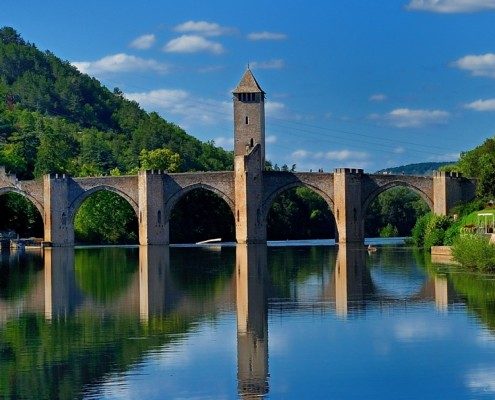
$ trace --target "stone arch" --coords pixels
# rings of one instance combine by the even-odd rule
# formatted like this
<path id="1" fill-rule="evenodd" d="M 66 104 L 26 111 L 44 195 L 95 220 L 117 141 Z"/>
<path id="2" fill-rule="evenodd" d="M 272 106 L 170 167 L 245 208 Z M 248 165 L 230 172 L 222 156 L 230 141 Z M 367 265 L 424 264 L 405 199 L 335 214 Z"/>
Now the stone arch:
<path id="1" fill-rule="evenodd" d="M 268 216 L 269 211 L 276 197 L 282 193 L 291 189 L 301 187 L 305 187 L 313 191 L 323 198 L 327 204 L 333 215 L 334 213 L 334 202 L 332 198 L 327 194 L 323 191 L 317 187 L 300 181 L 296 181 L 282 186 L 273 191 L 267 196 L 263 200 L 263 206 L 262 214 L 265 221 Z"/>
<path id="2" fill-rule="evenodd" d="M 423 200 L 427 204 L 431 211 L 433 211 L 433 201 L 421 188 L 404 181 L 398 180 L 396 181 L 389 182 L 384 185 L 380 186 L 371 192 L 368 196 L 364 201 L 362 207 L 362 218 L 364 218 L 369 206 L 379 195 L 387 190 L 391 189 L 395 187 L 405 187 L 411 190 L 420 196 Z"/>
<path id="3" fill-rule="evenodd" d="M 23 196 L 24 197 L 30 201 L 37 209 L 41 216 L 43 222 L 44 224 L 45 218 L 44 207 L 38 201 L 38 200 L 28 193 L 18 189 L 14 187 L 2 187 L 4 188 L 0 188 L 0 196 L 9 193 L 16 193 Z"/>
<path id="4" fill-rule="evenodd" d="M 69 213 L 68 220 L 72 225 L 74 222 L 75 216 L 81 205 L 85 200 L 93 194 L 100 191 L 107 191 L 112 192 L 118 195 L 126 200 L 132 208 L 137 218 L 139 213 L 137 204 L 129 195 L 122 191 L 114 187 L 106 185 L 99 185 L 83 192 L 77 197 L 73 200 L 69 206 Z"/>
<path id="5" fill-rule="evenodd" d="M 194 190 L 199 189 L 204 189 L 214 193 L 224 201 L 229 206 L 233 219 L 235 216 L 235 209 L 234 200 L 232 199 L 225 193 L 213 186 L 202 183 L 197 183 L 185 187 L 180 190 L 172 195 L 165 203 L 165 207 L 162 218 L 165 222 L 169 222 L 173 210 L 179 201 L 181 199 L 188 193 Z"/>
<path id="6" fill-rule="evenodd" d="M 337 243 L 340 232 L 336 218 L 335 211 L 334 213 L 335 208 L 333 199 L 325 192 L 319 188 L 315 186 L 302 181 L 295 181 L 281 186 L 274 190 L 263 199 L 262 208 L 262 219 L 267 229 L 268 228 L 267 224 L 268 216 L 270 209 L 277 196 L 289 190 L 300 187 L 304 187 L 312 191 L 320 196 L 325 202 L 329 208 L 333 218 L 334 223 L 335 235 L 335 239 Z"/>

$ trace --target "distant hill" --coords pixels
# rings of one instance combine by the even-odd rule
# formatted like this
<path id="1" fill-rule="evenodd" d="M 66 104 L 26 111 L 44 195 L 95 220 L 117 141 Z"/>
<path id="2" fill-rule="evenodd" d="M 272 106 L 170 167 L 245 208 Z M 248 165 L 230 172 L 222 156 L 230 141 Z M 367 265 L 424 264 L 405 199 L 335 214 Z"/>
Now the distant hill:
<path id="1" fill-rule="evenodd" d="M 376 171 L 377 174 L 381 174 L 386 173 L 393 174 L 416 175 L 423 175 L 427 176 L 432 175 L 433 171 L 437 170 L 441 167 L 447 165 L 456 163 L 452 161 L 450 162 L 429 162 L 410 164 L 405 165 L 396 167 L 388 168 Z"/>

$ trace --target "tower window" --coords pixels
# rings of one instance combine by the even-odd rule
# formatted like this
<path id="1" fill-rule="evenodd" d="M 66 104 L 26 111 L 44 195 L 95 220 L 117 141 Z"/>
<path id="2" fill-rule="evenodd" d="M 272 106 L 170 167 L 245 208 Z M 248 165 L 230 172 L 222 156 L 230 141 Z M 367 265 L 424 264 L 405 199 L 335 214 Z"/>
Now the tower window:
<path id="1" fill-rule="evenodd" d="M 249 118 L 247 115 L 245 118 L 245 124 L 249 124 Z"/>
<path id="2" fill-rule="evenodd" d="M 254 141 L 252 137 L 250 140 L 250 147 L 254 147 Z"/>

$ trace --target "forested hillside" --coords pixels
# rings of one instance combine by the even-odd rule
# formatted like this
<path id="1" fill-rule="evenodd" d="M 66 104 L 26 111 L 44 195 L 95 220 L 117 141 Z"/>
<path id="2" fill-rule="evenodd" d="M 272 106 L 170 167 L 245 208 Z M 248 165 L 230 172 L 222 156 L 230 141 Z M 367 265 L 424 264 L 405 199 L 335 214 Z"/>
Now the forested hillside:
<path id="1" fill-rule="evenodd" d="M 0 162 L 24 180 L 50 172 L 60 172 L 78 176 L 134 172 L 146 162 L 152 167 L 167 167 L 173 154 L 179 154 L 179 162 L 172 165 L 173 169 L 181 171 L 192 170 L 232 170 L 233 162 L 232 154 L 209 143 L 203 143 L 188 134 L 178 126 L 163 119 L 156 113 L 147 113 L 135 102 L 125 99 L 118 87 L 111 91 L 103 86 L 95 79 L 81 73 L 67 62 L 62 61 L 49 51 L 43 52 L 37 49 L 35 45 L 28 43 L 12 28 L 5 27 L 0 30 Z M 169 149 L 167 153 L 161 154 L 156 166 L 148 161 L 153 158 L 148 152 L 164 148 Z"/>
<path id="2" fill-rule="evenodd" d="M 456 162 L 452 161 L 453 162 L 428 162 L 409 164 L 401 166 L 388 168 L 375 172 L 378 174 L 383 173 L 411 175 L 423 175 L 427 176 L 432 175 L 433 171 L 438 170 L 447 165 L 453 164 Z"/>

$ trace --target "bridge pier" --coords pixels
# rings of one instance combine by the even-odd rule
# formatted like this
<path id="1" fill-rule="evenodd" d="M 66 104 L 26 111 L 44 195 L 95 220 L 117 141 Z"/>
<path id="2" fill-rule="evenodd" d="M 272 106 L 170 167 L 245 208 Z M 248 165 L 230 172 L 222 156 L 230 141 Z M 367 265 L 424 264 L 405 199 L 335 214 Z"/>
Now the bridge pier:
<path id="1" fill-rule="evenodd" d="M 237 243 L 266 243 L 266 222 L 262 210 L 263 188 L 263 175 L 261 165 L 262 155 L 260 146 L 257 145 L 246 155 L 235 156 L 235 189 L 235 217 L 236 239 Z"/>
<path id="2" fill-rule="evenodd" d="M 362 212 L 362 183 L 363 169 L 337 168 L 334 174 L 334 199 L 335 217 L 338 233 L 338 243 L 364 243 L 364 224 Z"/>
<path id="3" fill-rule="evenodd" d="M 44 221 L 44 240 L 51 243 L 53 247 L 74 246 L 74 231 L 73 222 L 69 215 L 69 182 L 70 178 L 65 175 L 53 174 L 46 174 L 43 179 Z"/>
<path id="4" fill-rule="evenodd" d="M 138 217 L 139 233 L 139 245 L 162 245 L 169 244 L 169 222 L 164 214 L 165 194 L 164 174 L 160 171 L 140 171 L 138 175 L 138 199 L 139 213 Z"/>
<path id="5" fill-rule="evenodd" d="M 433 212 L 438 215 L 448 215 L 451 208 L 460 203 L 472 200 L 475 196 L 475 184 L 472 180 L 464 179 L 460 173 L 440 171 L 435 171 L 433 178 Z"/>

